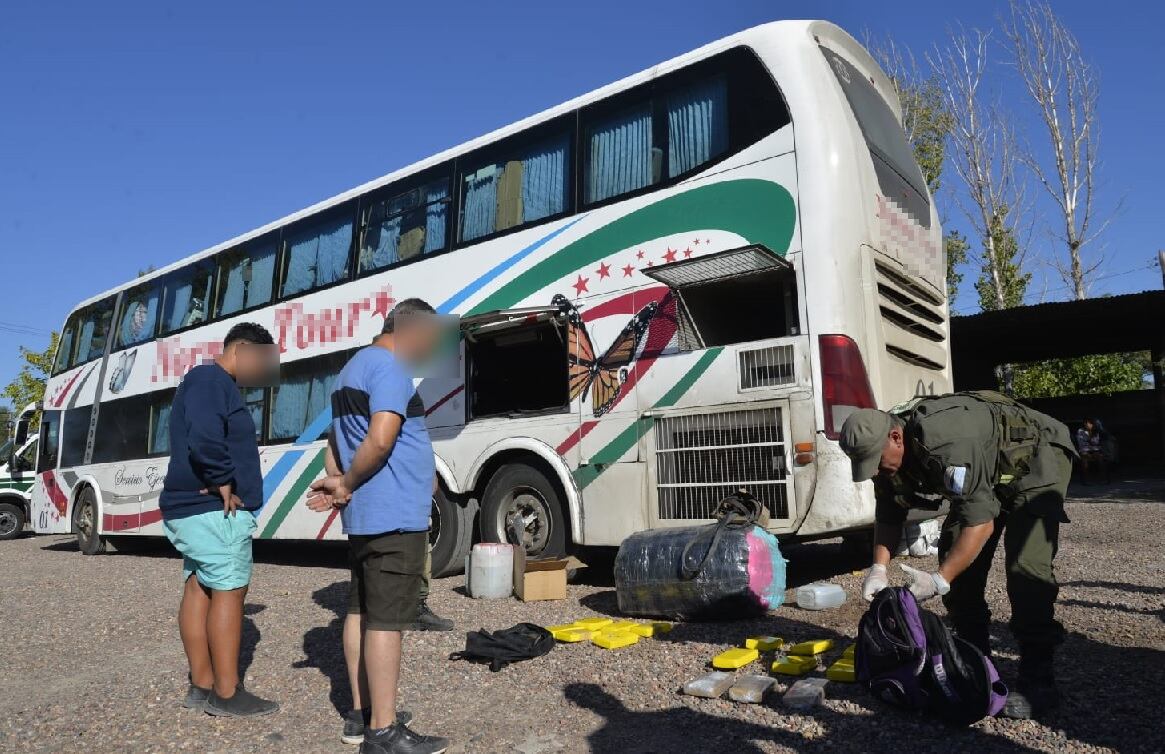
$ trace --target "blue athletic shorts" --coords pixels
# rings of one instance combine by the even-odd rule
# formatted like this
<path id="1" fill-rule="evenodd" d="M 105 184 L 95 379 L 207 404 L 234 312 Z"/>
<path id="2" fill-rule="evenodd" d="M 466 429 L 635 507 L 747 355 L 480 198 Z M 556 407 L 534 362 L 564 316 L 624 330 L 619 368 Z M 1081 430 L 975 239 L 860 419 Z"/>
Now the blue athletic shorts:
<path id="1" fill-rule="evenodd" d="M 221 509 L 182 518 L 164 520 L 163 525 L 168 538 L 184 558 L 184 581 L 194 574 L 203 586 L 217 591 L 228 591 L 247 586 L 250 582 L 252 569 L 252 535 L 258 525 L 252 512 L 240 510 L 228 516 Z"/>

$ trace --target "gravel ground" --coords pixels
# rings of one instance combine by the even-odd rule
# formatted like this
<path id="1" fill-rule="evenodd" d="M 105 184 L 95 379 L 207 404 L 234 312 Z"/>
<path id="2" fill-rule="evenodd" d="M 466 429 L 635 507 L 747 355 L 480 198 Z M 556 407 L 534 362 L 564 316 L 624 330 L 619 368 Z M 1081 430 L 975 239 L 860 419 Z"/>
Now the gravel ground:
<path id="1" fill-rule="evenodd" d="M 437 612 L 457 620 L 457 632 L 407 635 L 402 704 L 416 713 L 415 729 L 449 736 L 453 752 L 624 752 L 931 751 L 1165 751 L 1160 715 L 1165 706 L 1165 581 L 1159 532 L 1165 529 L 1165 484 L 1157 482 L 1069 503 L 1072 524 L 1062 528 L 1059 615 L 1071 632 L 1057 663 L 1067 703 L 1050 725 L 992 719 L 958 732 L 883 707 L 854 685 L 829 683 L 825 705 L 805 714 L 791 713 L 773 693 L 759 706 L 679 695 L 682 683 L 704 672 L 711 656 L 757 632 L 793 639 L 834 638 L 840 651 L 853 635 L 862 606 L 854 599 L 863 563 L 845 555 L 837 541 L 788 547 L 791 586 L 824 577 L 842 585 L 852 597 L 841 609 L 816 613 L 785 606 L 766 619 L 749 622 L 679 625 L 667 636 L 612 653 L 587 644 L 560 645 L 548 656 L 491 673 L 484 667 L 446 659 L 464 645 L 464 630 L 505 627 L 524 620 L 545 625 L 617 612 L 608 569 L 591 568 L 585 584 L 571 585 L 567 601 L 523 604 L 511 599 L 485 602 L 466 598 L 461 576 L 437 582 L 430 602 Z M 338 614 L 345 604 L 346 580 L 342 550 L 285 543 L 259 547 L 244 637 L 247 686 L 283 702 L 279 714 L 251 721 L 223 720 L 178 708 L 186 673 L 175 622 L 181 563 L 165 551 L 84 558 L 67 537 L 29 537 L 0 544 L 0 630 L 5 639 L 0 666 L 0 752 L 356 752 L 340 743 L 337 705 L 347 705 Z M 1007 602 L 998 562 L 989 585 L 1001 671 L 1006 677 L 1015 670 L 1015 648 L 1006 629 Z M 742 672 L 763 672 L 757 663 Z"/>

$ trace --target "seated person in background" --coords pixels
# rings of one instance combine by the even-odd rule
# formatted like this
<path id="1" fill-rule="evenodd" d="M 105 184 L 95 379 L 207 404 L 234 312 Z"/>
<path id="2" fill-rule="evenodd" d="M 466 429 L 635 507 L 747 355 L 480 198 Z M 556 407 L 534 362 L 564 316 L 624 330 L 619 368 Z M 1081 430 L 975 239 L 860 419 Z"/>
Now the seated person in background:
<path id="1" fill-rule="evenodd" d="M 1081 426 L 1077 431 L 1074 439 L 1080 456 L 1081 483 L 1087 485 L 1098 470 L 1107 472 L 1104 458 L 1101 449 L 1099 424 L 1094 418 L 1085 418 Z"/>

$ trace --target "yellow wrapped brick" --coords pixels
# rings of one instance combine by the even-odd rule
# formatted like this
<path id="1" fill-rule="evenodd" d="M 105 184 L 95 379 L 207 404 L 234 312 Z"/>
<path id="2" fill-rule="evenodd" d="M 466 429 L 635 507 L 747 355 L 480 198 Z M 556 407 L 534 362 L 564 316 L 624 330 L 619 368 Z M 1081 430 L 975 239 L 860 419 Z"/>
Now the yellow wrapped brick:
<path id="1" fill-rule="evenodd" d="M 760 651 L 773 651 L 781 648 L 784 644 L 783 639 L 771 636 L 754 636 L 745 639 L 744 646 L 750 649 L 756 649 Z"/>
<path id="2" fill-rule="evenodd" d="M 651 624 L 655 634 L 664 634 L 670 632 L 673 627 L 673 623 L 666 621 L 653 621 Z"/>
<path id="3" fill-rule="evenodd" d="M 852 661 L 855 656 L 856 648 L 856 643 L 848 646 L 843 652 L 842 657 L 844 658 L 848 658 Z"/>
<path id="4" fill-rule="evenodd" d="M 591 639 L 595 632 L 588 629 L 582 628 L 575 626 L 571 626 L 551 632 L 554 638 L 558 641 L 568 643 L 575 643 Z"/>
<path id="5" fill-rule="evenodd" d="M 733 648 L 721 653 L 712 659 L 712 663 L 713 667 L 724 670 L 727 669 L 737 669 L 753 662 L 759 657 L 759 653 L 757 649 L 741 648 Z"/>
<path id="6" fill-rule="evenodd" d="M 624 631 L 629 630 L 638 625 L 636 622 L 627 620 L 613 622 L 607 625 L 602 628 L 603 631 Z"/>
<path id="7" fill-rule="evenodd" d="M 817 661 L 812 657 L 806 657 L 793 655 L 789 655 L 783 659 L 775 661 L 772 665 L 773 672 L 788 675 L 801 676 L 817 668 Z"/>
<path id="8" fill-rule="evenodd" d="M 585 628 L 597 631 L 612 624 L 614 621 L 608 618 L 594 617 L 590 617 L 577 620 L 574 625 L 578 627 Z"/>
<path id="9" fill-rule="evenodd" d="M 545 627 L 545 630 L 553 634 L 558 631 L 560 631 L 568 629 L 579 628 L 578 624 L 572 623 L 568 624 L 562 624 L 550 626 Z"/>
<path id="10" fill-rule="evenodd" d="M 628 629 L 630 632 L 644 638 L 650 638 L 654 636 L 656 630 L 653 624 L 636 624 Z"/>
<path id="11" fill-rule="evenodd" d="M 856 673 L 854 663 L 843 658 L 838 660 L 829 667 L 826 672 L 827 679 L 842 682 L 855 682 L 856 678 Z"/>
<path id="12" fill-rule="evenodd" d="M 833 641 L 828 639 L 799 642 L 787 650 L 790 655 L 808 656 L 819 654 L 828 650 L 833 647 Z"/>
<path id="13" fill-rule="evenodd" d="M 616 649 L 632 645 L 638 642 L 640 638 L 637 634 L 632 633 L 628 631 L 615 631 L 611 632 L 602 632 L 591 638 L 592 643 L 604 649 Z"/>

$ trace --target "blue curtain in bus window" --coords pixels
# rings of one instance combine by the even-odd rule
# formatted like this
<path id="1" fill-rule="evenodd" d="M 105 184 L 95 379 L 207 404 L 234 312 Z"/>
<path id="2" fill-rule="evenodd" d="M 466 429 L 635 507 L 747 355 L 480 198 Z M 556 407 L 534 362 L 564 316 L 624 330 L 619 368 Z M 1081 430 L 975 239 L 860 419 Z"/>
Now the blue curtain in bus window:
<path id="1" fill-rule="evenodd" d="M 497 206 L 497 182 L 498 172 L 495 165 L 488 165 L 475 173 L 465 175 L 465 194 L 462 223 L 461 240 L 467 241 L 493 233 L 496 224 Z"/>
<path id="2" fill-rule="evenodd" d="M 169 453 L 169 441 L 170 437 L 169 426 L 171 407 L 170 403 L 153 407 L 153 412 L 149 453 Z"/>
<path id="3" fill-rule="evenodd" d="M 122 347 L 131 346 L 145 341 L 153 337 L 157 318 L 160 294 L 158 288 L 143 294 L 138 294 L 128 298 L 121 320 L 118 333 L 118 345 Z"/>
<path id="4" fill-rule="evenodd" d="M 295 376 L 282 381 L 273 392 L 273 403 L 270 434 L 273 439 L 293 439 L 299 436 L 307 425 L 327 407 L 336 374 Z"/>
<path id="5" fill-rule="evenodd" d="M 219 316 L 227 315 L 270 301 L 275 260 L 275 247 L 272 245 L 245 256 L 241 256 L 228 263 L 226 272 L 225 287 L 221 297 Z"/>
<path id="6" fill-rule="evenodd" d="M 449 192 L 447 182 L 429 184 L 426 190 L 426 200 L 428 204 L 426 208 L 426 230 L 425 253 L 429 253 L 446 249 L 446 233 Z"/>
<path id="7" fill-rule="evenodd" d="M 346 276 L 352 225 L 350 219 L 338 219 L 317 227 L 293 239 L 289 246 L 289 259 L 283 289 L 283 295 L 294 294 L 337 281 Z"/>
<path id="8" fill-rule="evenodd" d="M 264 388 L 248 388 L 243 391 L 244 402 L 250 414 L 255 425 L 255 430 L 256 438 L 259 438 L 262 432 L 264 404 Z"/>
<path id="9" fill-rule="evenodd" d="M 720 76 L 669 95 L 667 104 L 669 144 L 668 150 L 669 176 L 674 177 L 693 169 L 728 151 L 727 95 L 725 80 Z"/>
<path id="10" fill-rule="evenodd" d="M 81 327 L 77 355 L 74 363 L 79 363 L 88 360 L 90 351 L 93 345 L 95 325 L 93 318 L 91 317 L 83 321 Z"/>
<path id="11" fill-rule="evenodd" d="M 397 244 L 400 232 L 400 216 L 389 219 L 376 219 L 376 215 L 383 218 L 382 207 L 377 207 L 365 233 L 360 258 L 360 271 L 379 269 L 397 261 Z"/>
<path id="12" fill-rule="evenodd" d="M 567 139 L 565 135 L 531 151 L 524 161 L 522 176 L 522 222 L 530 222 L 562 213 L 566 205 L 566 166 L 568 150 Z"/>
<path id="13" fill-rule="evenodd" d="M 587 203 L 596 202 L 636 190 L 652 183 L 652 123 L 651 106 L 649 102 L 628 112 L 622 113 L 596 125 L 589 133 L 589 158 L 586 198 Z"/>

